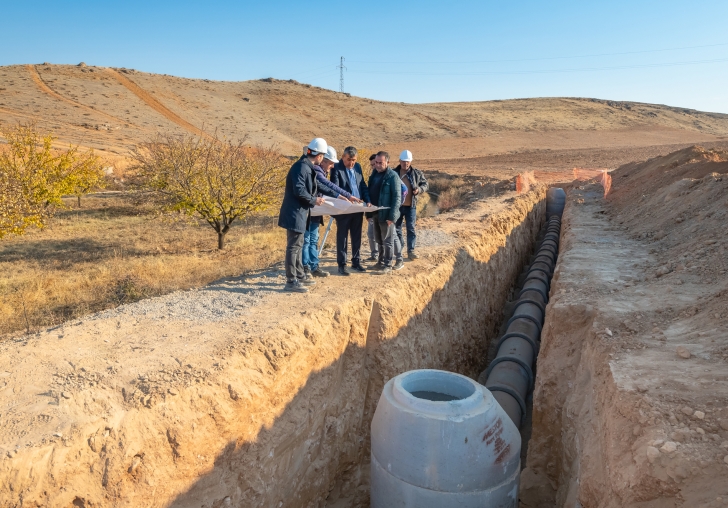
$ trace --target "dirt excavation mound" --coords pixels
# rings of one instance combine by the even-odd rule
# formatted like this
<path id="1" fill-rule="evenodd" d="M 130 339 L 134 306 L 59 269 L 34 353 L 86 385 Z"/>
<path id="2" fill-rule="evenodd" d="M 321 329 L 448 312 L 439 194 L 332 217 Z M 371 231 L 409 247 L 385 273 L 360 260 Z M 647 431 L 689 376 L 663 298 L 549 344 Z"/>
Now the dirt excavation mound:
<path id="1" fill-rule="evenodd" d="M 545 217 L 544 187 L 518 197 L 512 192 L 474 202 L 466 208 L 421 220 L 421 258 L 389 276 L 362 274 L 324 279 L 307 295 L 283 293 L 284 272 L 274 269 L 222 281 L 208 287 L 129 304 L 33 335 L 18 337 L 0 345 L 0 506 L 95 507 L 99 506 L 248 507 L 335 507 L 368 506 L 369 426 L 384 383 L 398 373 L 417 368 L 438 368 L 476 377 L 484 368 L 486 352 L 502 320 L 502 310 L 514 280 L 530 257 L 534 238 Z M 325 257 L 325 267 L 336 266 L 331 257 Z"/>
<path id="2" fill-rule="evenodd" d="M 714 507 L 728 505 L 728 271 L 726 224 L 728 210 L 728 153 L 692 147 L 661 157 L 626 165 L 613 172 L 613 191 L 605 201 L 599 185 L 587 184 L 570 190 L 563 222 L 561 250 L 545 324 L 534 395 L 533 432 L 521 486 L 521 502 L 528 507 L 573 506 L 596 507 Z"/>
<path id="3" fill-rule="evenodd" d="M 199 133 L 201 128 L 294 154 L 314 136 L 322 136 L 339 149 L 351 144 L 367 150 L 411 151 L 430 179 L 435 197 L 438 179 L 445 191 L 418 222 L 418 259 L 386 277 L 367 273 L 321 279 L 307 295 L 284 293 L 282 265 L 218 280 L 204 287 L 141 300 L 25 335 L 9 335 L 0 340 L 0 507 L 221 507 L 362 508 L 369 506 L 370 423 L 384 383 L 408 369 L 436 368 L 476 377 L 484 370 L 517 280 L 533 254 L 537 233 L 545 221 L 545 182 L 564 182 L 568 194 L 531 399 L 520 493 L 521 507 L 660 508 L 728 506 L 728 175 L 728 115 L 657 105 L 574 98 L 550 98 L 464 103 L 413 104 L 382 102 L 273 78 L 241 82 L 217 82 L 98 67 L 42 64 L 0 67 L 0 125 L 31 122 L 57 135 L 59 146 L 71 142 L 99 150 L 122 175 L 131 149 L 159 133 Z M 546 179 L 519 195 L 513 178 L 520 173 L 571 175 L 574 168 L 612 170 L 612 189 L 606 198 L 599 184 Z M 33 258 L 39 266 L 52 265 L 62 250 L 48 248 L 63 232 L 28 235 L 15 242 L 34 242 L 56 256 Z M 147 243 L 148 226 L 129 222 L 139 235 L 127 244 Z M 333 274 L 337 264 L 328 250 L 321 265 Z M 95 245 L 79 232 L 75 244 Z M 169 258 L 149 256 L 147 268 Z"/>

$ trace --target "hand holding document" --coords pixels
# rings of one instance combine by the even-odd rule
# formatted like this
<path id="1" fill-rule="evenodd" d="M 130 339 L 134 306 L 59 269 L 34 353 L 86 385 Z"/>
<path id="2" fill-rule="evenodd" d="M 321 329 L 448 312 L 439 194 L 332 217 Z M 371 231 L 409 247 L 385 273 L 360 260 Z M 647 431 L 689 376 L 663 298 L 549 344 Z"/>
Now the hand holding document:
<path id="1" fill-rule="evenodd" d="M 338 199 L 325 198 L 323 204 L 314 206 L 311 212 L 311 216 L 320 216 L 327 215 L 332 216 L 336 215 L 376 211 L 387 207 L 368 206 L 364 203 L 352 203 L 344 200 Z"/>

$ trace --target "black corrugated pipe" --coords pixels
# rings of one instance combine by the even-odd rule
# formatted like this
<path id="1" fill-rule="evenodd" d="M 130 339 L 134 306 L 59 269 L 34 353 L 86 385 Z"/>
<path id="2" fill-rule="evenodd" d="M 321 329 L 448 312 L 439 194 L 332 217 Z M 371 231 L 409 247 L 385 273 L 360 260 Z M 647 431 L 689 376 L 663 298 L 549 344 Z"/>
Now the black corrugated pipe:
<path id="1" fill-rule="evenodd" d="M 547 193 L 547 220 L 539 235 L 540 241 L 534 257 L 525 273 L 524 281 L 517 295 L 512 314 L 505 326 L 505 332 L 497 344 L 497 354 L 486 370 L 479 376 L 479 381 L 489 389 L 504 410 L 519 428 L 526 413 L 526 403 L 528 395 L 534 384 L 533 366 L 540 347 L 540 339 L 550 287 L 550 283 L 556 263 L 560 238 L 561 218 L 565 203 L 565 192 L 559 188 L 550 188 Z"/>

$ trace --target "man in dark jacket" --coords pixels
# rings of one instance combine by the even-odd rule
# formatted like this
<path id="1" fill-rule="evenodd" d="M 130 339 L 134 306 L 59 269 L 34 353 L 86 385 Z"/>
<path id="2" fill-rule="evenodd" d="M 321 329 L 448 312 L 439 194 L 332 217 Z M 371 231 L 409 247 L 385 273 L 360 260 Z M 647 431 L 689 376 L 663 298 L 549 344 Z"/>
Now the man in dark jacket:
<path id="1" fill-rule="evenodd" d="M 402 223 L 406 220 L 408 259 L 413 260 L 419 258 L 415 252 L 416 240 L 416 232 L 415 228 L 416 218 L 416 209 L 418 197 L 426 192 L 429 187 L 426 179 L 422 171 L 412 166 L 413 155 L 409 150 L 404 150 L 400 156 L 400 163 L 394 170 L 398 175 L 407 187 L 408 194 L 402 204 L 400 212 L 400 216 L 396 224 L 396 230 L 400 243 L 404 246 L 402 228 Z"/>
<path id="2" fill-rule="evenodd" d="M 305 276 L 302 260 L 302 250 L 305 232 L 308 226 L 310 218 L 310 209 L 323 203 L 323 197 L 317 197 L 317 187 L 316 183 L 314 165 L 320 165 L 328 148 L 326 142 L 321 138 L 315 138 L 308 146 L 307 153 L 291 166 L 287 176 L 284 196 L 279 215 L 278 225 L 287 230 L 287 243 L 285 264 L 287 281 L 285 291 L 308 292 L 307 286 L 315 284 L 313 280 Z"/>
<path id="3" fill-rule="evenodd" d="M 401 182 L 395 171 L 388 167 L 389 155 L 386 151 L 379 151 L 376 156 L 374 163 L 375 170 L 369 181 L 369 188 L 372 205 L 386 207 L 374 213 L 373 217 L 375 238 L 379 246 L 379 261 L 372 269 L 389 274 L 392 270 L 391 264 L 394 253 L 395 224 L 399 216 L 402 195 Z"/>
<path id="4" fill-rule="evenodd" d="M 319 266 L 318 246 L 319 234 L 319 226 L 323 224 L 322 216 L 311 217 L 307 230 L 304 234 L 303 255 L 303 259 L 304 271 L 314 277 L 328 277 L 329 273 L 323 270 Z M 329 171 L 338 160 L 335 149 L 330 145 L 320 166 L 314 166 L 316 183 L 318 187 L 318 195 L 331 197 L 341 199 L 348 201 L 357 202 L 356 198 L 331 182 L 327 177 Z"/>
<path id="5" fill-rule="evenodd" d="M 354 270 L 362 272 L 367 271 L 361 264 L 360 254 L 363 220 L 363 213 L 335 215 L 337 226 L 337 233 L 336 237 L 338 274 L 348 276 L 347 263 L 348 237 L 351 237 L 352 258 L 351 263 Z M 357 151 L 355 147 L 351 146 L 344 149 L 342 159 L 332 168 L 330 178 L 331 182 L 348 192 L 355 198 L 360 200 L 369 205 L 371 204 L 368 188 L 363 175 L 361 167 L 357 162 Z"/>

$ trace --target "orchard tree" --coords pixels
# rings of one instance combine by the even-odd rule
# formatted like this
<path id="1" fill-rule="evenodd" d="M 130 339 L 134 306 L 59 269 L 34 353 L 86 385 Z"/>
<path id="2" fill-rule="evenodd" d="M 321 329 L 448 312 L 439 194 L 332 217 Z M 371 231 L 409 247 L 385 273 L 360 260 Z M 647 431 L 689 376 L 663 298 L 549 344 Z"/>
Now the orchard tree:
<path id="1" fill-rule="evenodd" d="M 233 223 L 254 213 L 264 211 L 280 201 L 286 174 L 286 159 L 271 148 L 253 147 L 245 145 L 243 141 L 220 140 L 215 136 L 190 136 L 158 135 L 154 140 L 141 144 L 135 151 L 137 176 L 143 188 L 152 192 L 168 211 L 176 211 L 200 218 L 208 223 L 217 233 L 219 250 L 224 248 L 225 237 Z"/>
<path id="2" fill-rule="evenodd" d="M 93 187 L 101 185 L 103 175 L 99 158 L 91 150 L 81 151 L 78 146 L 71 145 L 67 150 L 56 150 L 51 147 L 55 139 L 51 134 L 40 134 L 34 124 L 20 124 L 15 127 L 0 130 L 7 142 L 7 146 L 0 146 L 0 239 L 8 234 L 22 235 L 31 225 L 42 229 L 58 208 L 65 208 L 62 196 L 72 194 L 79 195 L 90 191 Z"/>
<path id="3" fill-rule="evenodd" d="M 95 189 L 101 189 L 105 187 L 107 181 L 104 173 L 99 163 L 93 164 L 85 164 L 79 165 L 69 178 L 68 184 L 72 189 L 71 193 L 77 197 L 77 206 L 81 209 L 81 198 Z"/>

